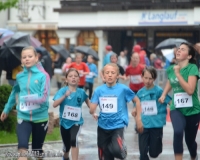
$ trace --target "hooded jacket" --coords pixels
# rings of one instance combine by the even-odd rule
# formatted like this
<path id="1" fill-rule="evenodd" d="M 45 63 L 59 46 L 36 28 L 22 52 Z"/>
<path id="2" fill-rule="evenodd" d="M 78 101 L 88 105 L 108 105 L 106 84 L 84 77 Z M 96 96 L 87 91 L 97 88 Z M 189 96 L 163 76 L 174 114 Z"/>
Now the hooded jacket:
<path id="1" fill-rule="evenodd" d="M 24 67 L 23 71 L 17 74 L 16 79 L 16 84 L 13 88 L 8 100 L 3 111 L 4 113 L 8 114 L 12 108 L 16 103 L 16 95 L 18 95 L 18 102 L 16 107 L 17 109 L 17 117 L 18 119 L 22 119 L 28 121 L 37 121 L 41 120 L 48 119 L 48 115 L 49 101 L 48 102 L 49 96 L 50 80 L 49 76 L 45 71 L 41 64 L 42 63 L 38 63 L 30 68 L 28 68 Z M 29 103 L 27 104 L 33 103 L 38 105 L 40 107 L 33 110 L 21 110 L 20 105 L 22 103 Z M 26 99 L 23 97 L 28 95 L 37 95 L 37 98 L 30 99 Z"/>

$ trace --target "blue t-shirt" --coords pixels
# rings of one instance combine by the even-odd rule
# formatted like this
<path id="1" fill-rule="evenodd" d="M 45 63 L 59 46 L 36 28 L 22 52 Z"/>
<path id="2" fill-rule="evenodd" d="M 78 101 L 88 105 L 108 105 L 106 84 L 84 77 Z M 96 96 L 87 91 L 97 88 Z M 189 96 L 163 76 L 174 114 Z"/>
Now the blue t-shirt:
<path id="1" fill-rule="evenodd" d="M 128 125 L 129 120 L 128 118 L 128 114 L 127 103 L 131 101 L 135 96 L 135 93 L 130 89 L 126 86 L 124 84 L 116 83 L 116 85 L 109 87 L 105 84 L 102 85 L 96 88 L 96 90 L 95 90 L 91 100 L 91 103 L 98 104 L 100 108 L 100 112 L 98 120 L 98 126 L 104 129 L 110 130 L 112 129 L 123 128 L 123 127 Z M 100 104 L 100 98 L 110 98 L 108 97 L 116 98 L 116 105 L 117 111 L 113 113 L 103 113 L 102 110 L 103 104 L 101 107 Z M 108 105 L 112 103 L 113 102 L 109 102 Z M 104 105 L 106 106 L 107 104 L 105 103 Z"/>
<path id="2" fill-rule="evenodd" d="M 97 77 L 98 74 L 97 67 L 94 63 L 87 63 L 87 65 L 90 71 L 89 75 L 86 75 L 86 82 L 93 83 L 94 83 L 94 78 Z"/>
<path id="3" fill-rule="evenodd" d="M 156 100 L 157 109 L 158 113 L 155 115 L 147 115 L 141 114 L 141 117 L 144 128 L 158 128 L 163 127 L 166 123 L 166 116 L 167 112 L 166 108 L 168 103 L 171 101 L 171 97 L 167 95 L 165 99 L 165 102 L 161 104 L 161 103 L 158 102 L 158 99 L 161 97 L 163 90 L 162 88 L 156 85 L 153 88 L 149 89 L 148 89 L 145 87 L 141 88 L 137 93 L 137 95 L 141 102 L 146 101 L 152 100 Z"/>
<path id="4" fill-rule="evenodd" d="M 68 106 L 81 108 L 83 103 L 88 97 L 83 89 L 77 87 L 76 92 L 72 92 L 69 96 L 64 99 L 60 105 L 59 112 L 60 121 L 60 125 L 67 129 L 71 128 L 74 124 L 78 124 L 82 125 L 84 121 L 83 122 L 82 114 L 81 112 L 81 117 L 79 121 L 75 121 L 66 119 L 62 117 L 64 109 L 66 105 Z M 55 95 L 53 99 L 54 101 L 59 99 L 65 94 L 67 90 L 69 90 L 68 86 L 61 88 Z"/>

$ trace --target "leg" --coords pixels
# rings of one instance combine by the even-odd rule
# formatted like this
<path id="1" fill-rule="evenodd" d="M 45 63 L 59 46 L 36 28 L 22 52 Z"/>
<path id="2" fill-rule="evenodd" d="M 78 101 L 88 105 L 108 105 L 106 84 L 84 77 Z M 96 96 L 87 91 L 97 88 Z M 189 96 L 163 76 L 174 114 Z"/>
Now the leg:
<path id="1" fill-rule="evenodd" d="M 113 131 L 103 129 L 99 127 L 97 129 L 97 138 L 98 152 L 99 160 L 114 160 L 114 158 L 110 152 L 108 148 L 108 145 L 111 140 L 111 138 L 110 133 Z"/>
<path id="2" fill-rule="evenodd" d="M 89 99 L 91 99 L 93 91 L 93 83 L 89 83 Z"/>
<path id="3" fill-rule="evenodd" d="M 170 111 L 170 116 L 172 123 L 174 131 L 174 138 L 173 143 L 175 158 L 177 160 L 182 160 L 183 152 L 183 138 L 184 130 L 186 125 L 186 121 L 185 118 L 180 111 L 176 110 L 172 110 L 174 111 Z"/>
<path id="4" fill-rule="evenodd" d="M 72 160 L 78 160 L 79 149 L 78 146 L 78 137 L 80 133 L 81 129 L 81 126 L 79 125 L 73 125 L 70 130 L 71 143 L 70 141 L 71 145 L 72 148 L 71 149 L 72 156 Z"/>
<path id="5" fill-rule="evenodd" d="M 149 148 L 149 142 L 150 136 L 149 129 L 144 128 L 144 129 L 143 133 L 142 133 L 138 135 L 139 139 L 139 146 L 140 156 L 140 160 L 149 160 L 148 153 L 147 155 Z"/>
<path id="6" fill-rule="evenodd" d="M 19 122 L 19 121 L 18 119 L 17 130 L 18 146 L 18 152 L 22 154 L 26 152 L 28 150 L 28 146 L 29 140 L 31 134 L 32 128 L 31 122 L 27 122 L 25 121 Z M 17 160 L 27 160 L 27 157 L 21 157 Z"/>
<path id="7" fill-rule="evenodd" d="M 46 122 L 32 123 L 32 152 L 33 150 L 35 154 L 36 152 L 36 156 L 41 157 L 43 157 L 43 151 L 42 146 L 43 146 L 47 131 L 48 127 L 48 121 L 44 121 Z"/>
<path id="8" fill-rule="evenodd" d="M 162 142 L 163 132 L 163 128 L 151 128 L 150 130 L 149 149 L 149 153 L 150 157 L 155 158 L 157 158 L 158 157 L 161 152 L 162 154 Z"/>
<path id="9" fill-rule="evenodd" d="M 70 133 L 70 129 L 66 129 L 62 126 L 60 126 L 60 131 L 63 143 L 63 147 L 64 157 L 63 158 L 67 160 L 69 157 L 69 152 L 71 147 L 70 142 L 71 137 L 69 136 L 71 136 Z"/>
<path id="10" fill-rule="evenodd" d="M 108 148 L 111 154 L 116 158 L 121 159 L 125 159 L 127 155 L 127 149 L 124 143 L 124 128 L 118 128 L 120 129 L 116 129 L 113 131 L 111 137 L 112 135 L 111 143 L 108 144 Z"/>
<path id="11" fill-rule="evenodd" d="M 197 145 L 196 141 L 195 141 L 198 129 L 199 123 L 200 114 L 196 114 L 196 115 L 187 116 L 186 119 L 185 137 L 185 140 L 192 159 L 195 159 L 197 155 Z"/>

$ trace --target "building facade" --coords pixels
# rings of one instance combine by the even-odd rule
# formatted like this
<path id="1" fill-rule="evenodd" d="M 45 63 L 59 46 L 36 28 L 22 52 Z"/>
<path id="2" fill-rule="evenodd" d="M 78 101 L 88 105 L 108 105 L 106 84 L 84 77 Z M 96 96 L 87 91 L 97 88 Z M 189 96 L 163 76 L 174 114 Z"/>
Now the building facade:
<path id="1" fill-rule="evenodd" d="M 138 44 L 147 49 L 153 52 L 156 45 L 163 40 L 169 38 L 183 38 L 192 43 L 196 43 L 200 41 L 200 0 L 120 0 L 108 0 L 104 1 L 98 0 L 89 1 L 85 0 L 34 0 L 19 0 L 19 9 L 11 9 L 9 12 L 6 24 L 7 27 L 15 30 L 28 32 L 40 40 L 45 47 L 49 48 L 50 45 L 59 43 L 61 44 L 65 44 L 67 49 L 73 49 L 74 46 L 81 45 L 86 45 L 91 47 L 98 52 L 100 60 L 101 62 L 103 58 L 105 45 L 109 44 L 113 46 L 113 51 L 119 54 L 120 51 L 126 48 L 130 55 L 133 45 Z M 102 67 L 102 63 L 98 63 L 99 71 Z"/>

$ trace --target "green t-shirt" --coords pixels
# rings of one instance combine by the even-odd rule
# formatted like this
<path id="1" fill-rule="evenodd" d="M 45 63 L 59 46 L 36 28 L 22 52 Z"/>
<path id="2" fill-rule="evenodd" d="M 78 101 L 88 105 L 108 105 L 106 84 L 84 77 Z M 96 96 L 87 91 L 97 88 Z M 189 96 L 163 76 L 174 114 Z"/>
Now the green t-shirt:
<path id="1" fill-rule="evenodd" d="M 167 69 L 168 80 L 169 79 L 171 86 L 173 91 L 172 102 L 170 106 L 170 110 L 174 110 L 176 109 L 180 111 L 183 115 L 187 116 L 196 114 L 200 113 L 200 105 L 197 92 L 198 80 L 197 82 L 195 90 L 192 96 L 192 100 L 193 106 L 191 107 L 186 105 L 186 107 L 182 108 L 175 108 L 174 100 L 175 94 L 176 94 L 176 101 L 177 105 L 179 102 L 179 106 L 182 106 L 184 102 L 185 103 L 184 105 L 189 103 L 187 97 L 182 97 L 178 98 L 178 96 L 176 93 L 183 93 L 182 96 L 185 92 L 186 93 L 179 83 L 177 78 L 174 72 L 174 68 L 173 70 L 174 64 Z M 188 77 L 191 76 L 197 76 L 198 78 L 199 74 L 198 69 L 196 65 L 194 64 L 190 64 L 189 62 L 189 64 L 180 70 L 180 73 L 183 78 L 187 83 L 188 81 Z"/>

